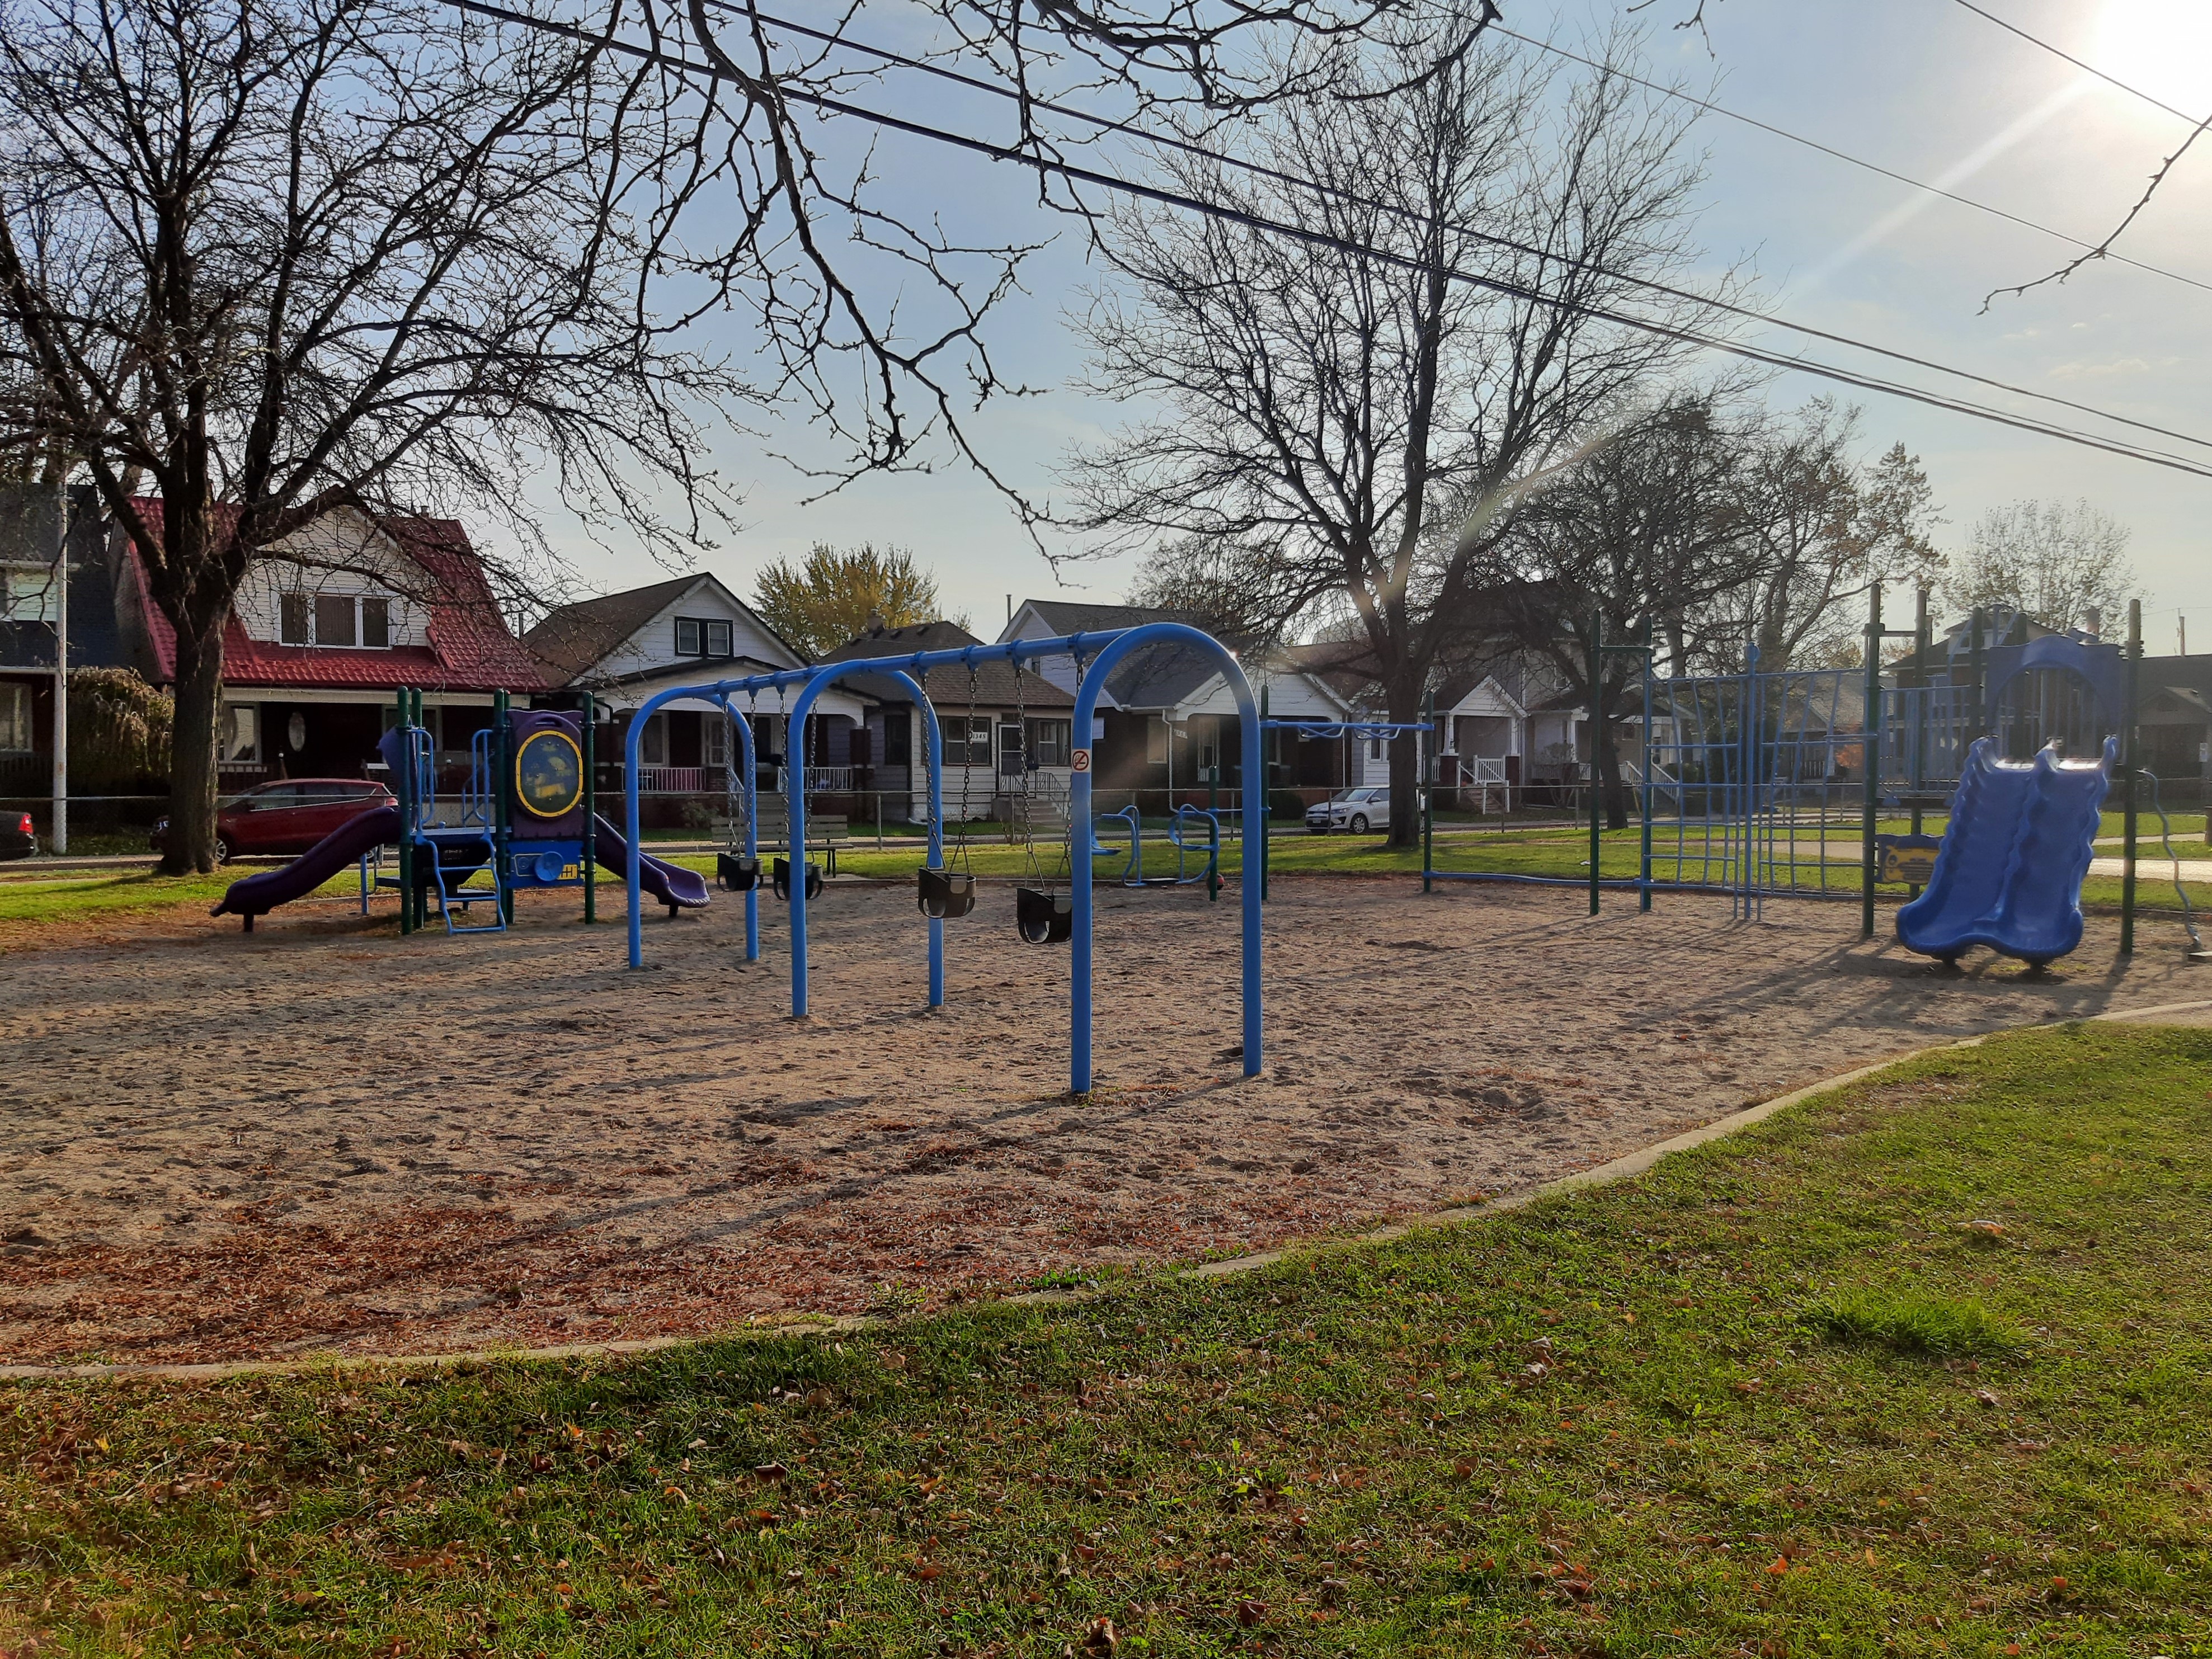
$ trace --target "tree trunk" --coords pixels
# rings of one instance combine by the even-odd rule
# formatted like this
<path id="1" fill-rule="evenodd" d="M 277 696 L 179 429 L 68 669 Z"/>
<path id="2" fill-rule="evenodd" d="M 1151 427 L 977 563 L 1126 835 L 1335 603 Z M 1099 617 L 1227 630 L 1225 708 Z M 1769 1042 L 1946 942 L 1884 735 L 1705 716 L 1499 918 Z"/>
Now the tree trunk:
<path id="1" fill-rule="evenodd" d="M 223 617 L 196 629 L 178 629 L 172 767 L 172 800 L 167 849 L 160 867 L 164 873 L 205 872 L 215 868 L 216 813 L 218 775 L 217 744 L 222 702 Z"/>
<path id="2" fill-rule="evenodd" d="M 1591 722 L 1594 767 L 1601 790 L 1607 829 L 1618 831 L 1628 826 L 1628 793 L 1622 771 L 1614 724 L 1613 720 L 1593 718 Z"/>
<path id="3" fill-rule="evenodd" d="M 1393 736 L 1389 748 L 1390 802 L 1389 846 L 1410 848 L 1419 844 L 1419 733 L 1404 732 Z M 1411 724 L 1419 720 L 1421 688 L 1419 677 L 1407 671 L 1392 676 L 1386 688 L 1388 720 L 1395 724 Z"/>

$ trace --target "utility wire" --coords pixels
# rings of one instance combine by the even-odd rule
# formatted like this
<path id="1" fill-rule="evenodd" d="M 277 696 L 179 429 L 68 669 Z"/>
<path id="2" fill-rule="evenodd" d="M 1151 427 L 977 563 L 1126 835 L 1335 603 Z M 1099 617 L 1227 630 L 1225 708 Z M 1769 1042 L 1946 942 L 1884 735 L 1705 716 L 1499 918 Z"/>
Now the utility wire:
<path id="1" fill-rule="evenodd" d="M 1419 216 L 1401 207 L 1164 134 L 1043 99 L 1029 98 L 1000 83 L 749 8 L 745 14 L 769 26 L 998 97 L 1313 193 L 1417 222 Z M 1928 359 L 1649 279 L 1620 274 L 1572 258 L 1462 226 L 1453 228 L 1474 240 L 1572 270 L 1590 270 L 1674 300 L 1686 301 L 1747 320 L 1853 349 L 2032 400 L 2040 401 L 2199 447 L 2212 448 L 2212 441 L 2118 415 L 2084 403 L 1987 377 Z M 723 12 L 735 10 L 733 0 L 708 0 Z M 2076 244 L 2094 252 L 2094 244 Z"/>
<path id="2" fill-rule="evenodd" d="M 2099 245 L 1995 205 L 1914 178 L 1838 149 L 1677 88 L 1606 67 L 1567 48 L 1493 24 L 1488 31 L 1592 69 L 1609 72 L 1634 85 L 1686 103 L 1701 111 L 1730 119 L 1883 178 L 2051 237 L 2080 249 L 2094 251 Z M 2212 293 L 2212 283 L 2109 252 L 2103 257 Z"/>
<path id="3" fill-rule="evenodd" d="M 2192 115 L 2072 55 L 1969 0 L 1955 0 L 1964 9 L 2081 70 L 2195 126 L 2202 125 L 2205 118 Z"/>
<path id="4" fill-rule="evenodd" d="M 1449 267 L 1444 274 L 1463 283 L 1534 304 L 1576 312 L 1599 320 L 1778 368 L 1799 372 L 2210 479 L 2212 465 L 2164 452 L 2100 436 L 1808 359 L 1763 349 L 1693 330 L 1550 295 L 1522 285 Z M 823 110 L 1037 171 L 1407 270 L 1426 271 L 1423 261 L 1255 214 L 884 112 L 805 88 L 779 83 L 776 96 L 788 102 Z M 453 9 L 562 36 L 702 77 L 711 85 L 731 77 L 711 65 L 482 0 L 443 0 Z"/>

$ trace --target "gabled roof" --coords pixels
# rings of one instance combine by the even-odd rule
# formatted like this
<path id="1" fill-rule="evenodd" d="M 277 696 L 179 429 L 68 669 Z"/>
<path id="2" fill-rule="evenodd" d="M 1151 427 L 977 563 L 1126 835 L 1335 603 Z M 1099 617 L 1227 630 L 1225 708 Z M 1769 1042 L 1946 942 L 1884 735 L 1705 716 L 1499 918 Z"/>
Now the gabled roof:
<path id="1" fill-rule="evenodd" d="M 1032 611 L 1057 635 L 1127 629 L 1155 622 L 1192 622 L 1194 614 L 1184 611 L 1073 600 L 1043 600 L 1025 599 L 1020 608 Z M 1012 636 L 1010 632 L 1002 631 L 1001 641 Z"/>
<path id="2" fill-rule="evenodd" d="M 583 676 L 636 635 L 661 611 L 705 585 L 712 585 L 721 597 L 768 637 L 786 647 L 793 664 L 805 662 L 806 657 L 774 630 L 755 611 L 711 573 L 698 572 L 641 587 L 567 604 L 553 609 L 524 635 L 526 644 L 565 683 Z"/>
<path id="3" fill-rule="evenodd" d="M 534 691 L 550 689 L 552 682 L 538 659 L 510 632 L 463 526 L 453 520 L 371 515 L 373 523 L 433 580 L 436 596 L 428 601 L 428 646 L 366 651 L 277 644 L 251 639 L 233 613 L 226 623 L 223 678 L 229 685 L 388 690 L 410 685 L 435 690 Z M 161 682 L 174 681 L 176 655 L 174 629 L 151 599 L 149 577 L 135 544 L 124 538 L 124 549 Z M 161 535 L 164 505 L 158 498 L 139 498 L 134 503 L 150 535 Z M 235 523 L 236 507 L 220 504 L 216 510 L 218 530 Z"/>
<path id="4" fill-rule="evenodd" d="M 524 635 L 524 641 L 534 653 L 565 678 L 581 674 L 624 643 L 665 607 L 706 578 L 695 574 L 634 589 L 574 602 L 555 608 Z"/>
<path id="5" fill-rule="evenodd" d="M 866 658 L 961 648 L 984 642 L 952 622 L 939 620 L 896 628 L 870 630 L 827 653 L 819 660 L 832 663 Z M 1018 670 L 1002 659 L 976 664 L 972 696 L 978 707 L 1059 711 L 1073 708 L 1073 696 L 1029 669 Z M 924 684 L 932 702 L 939 710 L 963 708 L 971 696 L 969 671 L 957 665 L 933 670 Z M 894 679 L 881 674 L 862 674 L 838 682 L 886 701 L 909 702 L 911 695 Z"/>

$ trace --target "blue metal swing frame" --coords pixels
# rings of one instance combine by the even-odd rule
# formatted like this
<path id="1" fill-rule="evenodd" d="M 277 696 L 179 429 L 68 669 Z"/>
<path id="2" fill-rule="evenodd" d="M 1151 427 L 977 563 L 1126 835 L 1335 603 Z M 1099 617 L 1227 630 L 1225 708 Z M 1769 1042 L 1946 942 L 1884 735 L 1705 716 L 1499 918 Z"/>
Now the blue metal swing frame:
<path id="1" fill-rule="evenodd" d="M 1092 748 L 1088 738 L 1109 674 L 1131 651 L 1152 644 L 1176 643 L 1198 649 L 1215 659 L 1238 702 L 1243 775 L 1244 846 L 1263 846 L 1266 830 L 1262 730 L 1256 700 L 1234 653 L 1207 633 L 1183 623 L 1156 623 L 1131 629 L 849 660 L 661 690 L 650 696 L 631 718 L 625 740 L 625 824 L 629 850 L 627 871 L 629 966 L 641 969 L 640 746 L 649 716 L 672 701 L 690 696 L 727 706 L 729 697 L 798 686 L 799 694 L 785 718 L 801 745 L 812 706 L 831 684 L 854 675 L 884 674 L 907 688 L 924 714 L 930 794 L 928 862 L 942 868 L 942 742 L 935 712 L 915 677 L 939 666 L 974 669 L 984 662 L 1006 661 L 1016 666 L 1063 656 L 1083 665 L 1072 727 L 1086 738 L 1073 752 L 1068 831 L 1092 841 Z M 1088 1095 L 1093 1082 L 1094 882 L 1091 858 L 1071 860 L 1073 902 L 1070 1082 L 1073 1093 Z M 791 884 L 791 1000 L 793 1018 L 809 1013 L 807 905 L 804 874 L 805 766 L 787 768 L 787 836 L 799 866 Z M 1258 882 L 1249 871 L 1241 884 L 1242 921 L 1243 1071 L 1256 1076 L 1262 1064 L 1261 910 Z M 942 1007 L 945 998 L 943 918 L 928 918 L 928 1005 Z M 749 953 L 757 949 L 749 893 Z M 748 804 L 757 800 L 750 764 L 747 769 Z"/>

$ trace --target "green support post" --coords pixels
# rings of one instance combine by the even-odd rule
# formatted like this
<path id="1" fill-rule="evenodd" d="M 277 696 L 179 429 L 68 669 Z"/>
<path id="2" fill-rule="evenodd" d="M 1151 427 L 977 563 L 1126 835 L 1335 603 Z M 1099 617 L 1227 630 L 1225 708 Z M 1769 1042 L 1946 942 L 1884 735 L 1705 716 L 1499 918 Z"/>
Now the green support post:
<path id="1" fill-rule="evenodd" d="M 1599 732 L 1602 696 L 1601 676 L 1603 664 L 1602 613 L 1594 616 L 1589 659 L 1589 913 L 1594 917 L 1601 913 L 1601 807 L 1598 763 L 1600 750 Z"/>
<path id="2" fill-rule="evenodd" d="M 403 687 L 397 692 L 395 716 L 396 729 L 402 740 L 395 793 L 400 802 L 401 817 L 398 860 L 400 900 L 400 932 L 404 937 L 413 931 L 412 899 L 412 873 L 413 851 L 411 834 L 413 773 L 407 730 L 409 724 L 409 690 Z"/>
<path id="3" fill-rule="evenodd" d="M 582 696 L 582 745 L 584 819 L 581 861 L 584 886 L 584 922 L 588 926 L 596 922 L 595 896 L 596 869 L 595 844 L 597 821 L 596 799 L 595 697 L 587 691 Z M 738 763 L 734 752 L 728 759 L 732 766 Z"/>
<path id="4" fill-rule="evenodd" d="M 1917 589 L 1914 638 L 1914 685 L 1918 693 L 1911 769 L 1911 833 L 1916 837 L 1923 834 L 1923 793 L 1929 706 L 1929 689 L 1930 678 L 1928 657 L 1932 648 L 1928 589 L 1923 584 Z M 1908 884 L 1908 900 L 1918 898 L 1922 889 L 1917 884 Z"/>
<path id="5" fill-rule="evenodd" d="M 2141 601 L 2137 599 L 2130 604 L 2124 709 L 2123 713 L 2124 826 L 2124 860 L 2120 954 L 2124 957 L 2134 953 L 2140 762 L 2137 732 L 2137 714 L 2139 666 L 2142 653 Z"/>
<path id="6" fill-rule="evenodd" d="M 1219 769 L 1218 759 L 1220 746 L 1217 732 L 1216 752 L 1216 764 L 1206 769 L 1207 811 L 1214 817 L 1217 845 L 1209 864 L 1206 886 L 1210 903 L 1217 902 L 1222 884 L 1218 869 L 1218 783 Z M 880 794 L 878 798 L 880 815 Z"/>
<path id="7" fill-rule="evenodd" d="M 1875 841 L 1879 805 L 1881 700 L 1880 652 L 1884 635 L 1882 622 L 1882 585 L 1878 579 L 1870 586 L 1869 617 L 1865 638 L 1866 674 L 1863 720 L 1863 757 L 1865 771 L 1863 817 L 1863 861 L 1862 939 L 1872 940 L 1875 928 L 1875 880 L 1877 871 Z"/>
<path id="8" fill-rule="evenodd" d="M 1984 611 L 1977 606 L 1972 612 L 1970 624 L 1970 672 L 1973 687 L 1972 731 L 1972 741 L 1988 735 L 1988 712 L 1986 705 Z M 1962 770 L 1966 757 L 1962 751 L 1960 759 Z"/>
<path id="9" fill-rule="evenodd" d="M 1423 892 L 1432 891 L 1434 805 L 1437 774 L 1440 768 L 1440 752 L 1436 741 L 1434 695 L 1432 690 L 1425 696 L 1422 719 L 1427 730 L 1416 735 L 1417 744 L 1426 749 L 1422 761 L 1423 859 Z"/>
<path id="10" fill-rule="evenodd" d="M 509 816 L 508 775 L 511 766 L 507 693 L 504 690 L 495 692 L 494 706 L 495 728 L 491 750 L 493 777 L 490 781 L 495 809 L 494 866 L 495 903 L 502 920 L 511 926 L 514 920 L 514 895 L 508 878 L 511 830 Z"/>

